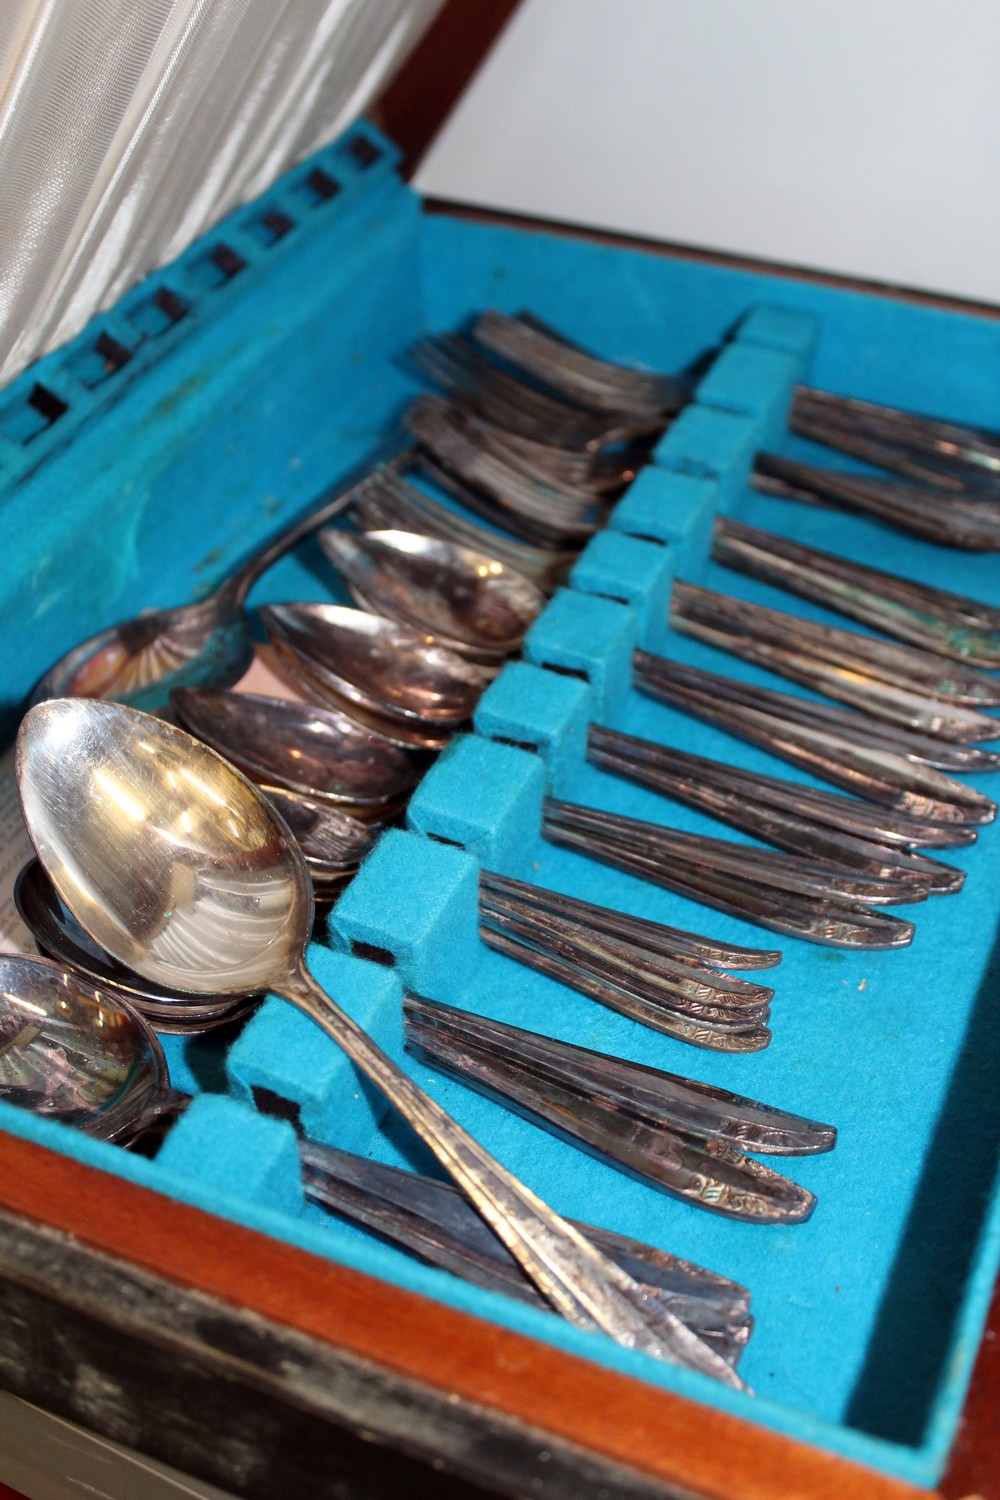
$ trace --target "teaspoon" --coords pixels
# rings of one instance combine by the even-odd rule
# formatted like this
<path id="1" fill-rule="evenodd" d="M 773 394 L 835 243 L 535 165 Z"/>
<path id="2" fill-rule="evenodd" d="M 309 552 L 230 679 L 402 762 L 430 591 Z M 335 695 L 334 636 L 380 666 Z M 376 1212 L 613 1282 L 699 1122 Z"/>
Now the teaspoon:
<path id="1" fill-rule="evenodd" d="M 241 994 L 262 989 L 281 995 L 316 1022 L 410 1123 L 537 1285 L 567 1319 L 586 1329 L 600 1328 L 627 1346 L 713 1372 L 730 1384 L 742 1383 L 702 1342 L 496 1161 L 411 1080 L 319 986 L 304 964 L 313 918 L 312 885 L 293 837 L 277 813 L 233 767 L 182 731 L 162 721 L 109 702 L 62 698 L 37 705 L 24 718 L 17 742 L 17 774 L 25 821 L 41 861 L 65 903 L 97 943 L 146 978 L 200 994 Z"/>
<path id="2" fill-rule="evenodd" d="M 486 665 L 498 665 L 505 657 L 519 649 L 526 631 L 544 607 L 546 598 L 531 581 L 494 557 L 464 546 L 402 530 L 381 530 L 357 534 L 331 527 L 323 530 L 316 539 L 361 608 L 431 634 L 441 646 Z"/>
<path id="3" fill-rule="evenodd" d="M 174 687 L 235 684 L 248 668 L 254 652 L 244 605 L 254 583 L 272 565 L 319 527 L 336 518 L 353 503 L 357 486 L 340 487 L 335 494 L 257 550 L 203 600 L 169 609 L 147 612 L 106 629 L 83 641 L 53 664 L 34 687 L 32 702 L 71 696 L 113 699 L 154 714 L 165 710 Z"/>
<path id="4" fill-rule="evenodd" d="M 228 1025 L 250 1012 L 265 998 L 260 994 L 237 997 L 200 997 L 163 985 L 155 986 L 111 957 L 86 933 L 62 901 L 36 857 L 21 869 L 14 887 L 14 904 L 40 952 L 82 979 L 98 985 L 135 1010 L 159 1033 L 191 1035 Z"/>
<path id="5" fill-rule="evenodd" d="M 428 632 L 344 606 L 315 603 L 264 606 L 259 613 L 279 656 L 309 692 L 400 745 L 439 750 L 455 731 L 468 723 L 490 676 L 481 668 L 439 645 Z"/>
<path id="6" fill-rule="evenodd" d="M 277 788 L 345 812 L 364 822 L 381 821 L 398 807 L 419 780 L 420 769 L 410 754 L 336 710 L 291 701 L 219 689 L 175 689 L 170 705 L 180 723 L 260 786 Z"/>

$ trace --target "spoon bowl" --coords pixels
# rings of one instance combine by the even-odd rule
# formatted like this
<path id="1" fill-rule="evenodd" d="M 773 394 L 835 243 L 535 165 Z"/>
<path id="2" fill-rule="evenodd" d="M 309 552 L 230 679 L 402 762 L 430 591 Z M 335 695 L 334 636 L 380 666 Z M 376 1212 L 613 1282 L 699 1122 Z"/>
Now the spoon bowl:
<path id="1" fill-rule="evenodd" d="M 228 600 L 212 596 L 201 603 L 144 614 L 89 638 L 64 656 L 43 677 L 33 690 L 32 701 L 71 696 L 115 699 L 152 713 L 162 709 L 173 688 L 237 681 L 248 669 L 254 651 L 240 610 L 231 610 Z"/>
<path id="2" fill-rule="evenodd" d="M 495 663 L 518 649 L 529 626 L 545 606 L 544 594 L 525 577 L 487 554 L 451 542 L 397 529 L 354 533 L 330 527 L 320 531 L 317 541 L 361 607 L 432 634 L 441 645 L 466 656 Z"/>
<path id="3" fill-rule="evenodd" d="M 286 700 L 221 690 L 181 689 L 172 696 L 171 707 L 182 726 L 227 759 L 255 783 L 322 804 L 360 820 L 382 819 L 406 797 L 418 780 L 420 769 L 411 755 L 335 710 Z"/>
<path id="4" fill-rule="evenodd" d="M 5 1101 L 109 1142 L 132 1137 L 139 1120 L 154 1111 L 169 1086 L 165 1057 L 154 1035 L 134 1016 L 118 996 L 101 985 L 65 971 L 45 959 L 0 955 L 0 1093 Z"/>
<path id="5" fill-rule="evenodd" d="M 312 892 L 305 866 L 289 829 L 269 803 L 221 757 L 178 732 L 145 715 L 97 700 L 61 699 L 39 705 L 26 716 L 18 742 L 18 774 L 26 822 L 41 861 L 61 898 L 93 939 L 122 964 L 155 983 L 202 994 L 244 994 L 269 988 L 270 979 L 293 967 L 302 954 L 312 924 Z"/>
<path id="6" fill-rule="evenodd" d="M 254 552 L 203 600 L 169 609 L 146 613 L 112 626 L 80 643 L 50 667 L 33 689 L 32 703 L 59 697 L 87 697 L 118 701 L 150 713 L 164 712 L 174 688 L 233 685 L 248 669 L 254 651 L 243 605 L 254 583 L 269 567 L 317 528 L 332 520 L 355 502 L 357 483 L 339 488 Z"/>
<path id="7" fill-rule="evenodd" d="M 278 651 L 315 685 L 351 713 L 360 713 L 370 723 L 415 736 L 415 744 L 425 744 L 430 737 L 439 743 L 467 723 L 490 677 L 482 669 L 440 646 L 428 633 L 348 607 L 315 603 L 263 606 L 260 616 Z"/>
<path id="8" fill-rule="evenodd" d="M 259 994 L 236 998 L 194 998 L 189 992 L 153 985 L 111 957 L 84 931 L 60 898 L 37 858 L 32 860 L 19 872 L 14 889 L 15 906 L 41 952 L 85 980 L 100 986 L 138 1011 L 157 1031 L 172 1034 L 195 1034 L 232 1024 L 255 1008 L 264 997 Z"/>

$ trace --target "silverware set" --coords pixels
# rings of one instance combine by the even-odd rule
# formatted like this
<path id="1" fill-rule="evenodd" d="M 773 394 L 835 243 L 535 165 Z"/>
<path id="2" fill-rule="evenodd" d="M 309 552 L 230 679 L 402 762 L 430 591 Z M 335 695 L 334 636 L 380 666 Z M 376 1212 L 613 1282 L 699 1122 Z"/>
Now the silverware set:
<path id="1" fill-rule="evenodd" d="M 18 880 L 17 903 L 40 948 L 64 967 L 9 978 L 15 1011 L 19 984 L 77 997 L 75 1056 L 85 1070 L 101 1049 L 83 1036 L 96 1014 L 111 1016 L 148 1080 L 142 1121 L 177 1111 L 149 1027 L 181 1033 L 237 1024 L 266 990 L 282 994 L 327 1032 L 412 1124 L 462 1191 L 300 1143 L 308 1195 L 457 1274 L 550 1304 L 573 1322 L 739 1386 L 734 1366 L 750 1332 L 745 1289 L 644 1246 L 558 1219 L 424 1095 L 319 988 L 303 965 L 315 901 L 334 901 L 384 827 L 397 819 L 433 756 L 469 726 L 477 703 L 642 463 L 691 384 L 597 361 L 531 319 L 483 314 L 469 339 L 445 334 L 422 340 L 412 358 L 447 394 L 417 397 L 403 418 L 414 445 L 327 497 L 198 604 L 138 617 L 79 645 L 42 678 L 20 736 L 19 771 L 25 818 L 40 858 Z M 1000 736 L 1000 689 L 985 669 L 1000 665 L 1000 610 L 721 518 L 713 540 L 716 559 L 897 638 L 822 625 L 678 580 L 671 599 L 672 628 L 835 700 L 795 697 L 637 650 L 633 678 L 639 691 L 756 744 L 842 789 L 836 793 L 733 767 L 596 724 L 587 733 L 589 762 L 749 834 L 755 844 L 690 833 L 549 797 L 541 810 L 546 839 L 770 930 L 825 945 L 874 950 L 908 945 L 915 925 L 885 909 L 961 890 L 965 875 L 935 855 L 971 842 L 996 805 L 957 777 L 1000 765 L 980 743 Z M 747 1154 L 810 1154 L 834 1147 L 834 1128 L 686 1079 L 410 995 L 404 1004 L 407 1045 L 416 1055 L 684 1201 L 751 1222 L 796 1224 L 813 1212 L 814 1196 Z M 480 936 L 489 947 L 652 1029 L 710 1051 L 754 1052 L 769 1045 L 772 988 L 757 979 L 781 954 L 721 943 L 483 870 L 479 898 Z M 993 450 L 989 434 L 951 434 L 960 462 L 947 470 L 944 425 L 799 389 L 792 424 L 899 455 L 899 461 L 980 489 L 960 502 L 985 516 Z M 310 602 L 262 607 L 272 662 L 297 695 L 294 701 L 230 691 L 254 652 L 245 599 L 262 572 L 312 531 L 356 608 Z M 56 1077 L 19 1099 L 50 1112 Z M 51 1006 L 32 1067 L 64 1022 Z M 109 1109 L 85 1127 L 112 1140 Z M 182 729 L 132 710 L 172 714 Z"/>

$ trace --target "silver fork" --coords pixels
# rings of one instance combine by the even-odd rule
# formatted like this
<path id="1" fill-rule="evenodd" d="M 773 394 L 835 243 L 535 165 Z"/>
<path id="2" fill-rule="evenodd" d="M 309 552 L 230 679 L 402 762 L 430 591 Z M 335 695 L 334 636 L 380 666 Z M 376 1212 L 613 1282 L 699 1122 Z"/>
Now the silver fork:
<path id="1" fill-rule="evenodd" d="M 584 407 L 599 410 L 669 413 L 678 411 L 693 395 L 695 377 L 665 375 L 632 368 L 596 357 L 564 337 L 528 311 L 512 317 L 488 309 L 474 322 L 474 339 Z M 945 476 L 954 486 L 980 486 L 1000 483 L 1000 433 L 800 385 L 793 392 L 792 422 L 822 424 L 834 439 L 853 436 L 884 448 L 887 457 L 903 462 L 919 455 L 925 466 L 918 477 Z"/>
<path id="2" fill-rule="evenodd" d="M 677 580 L 671 593 L 670 616 L 672 626 L 679 632 L 718 647 L 890 723 L 939 739 L 963 743 L 1000 737 L 1000 722 L 967 705 L 988 707 L 1000 704 L 1000 680 L 929 652 L 801 618 Z M 940 746 L 932 763 L 961 765 L 967 769 L 995 769 L 1000 759 Z"/>
<path id="3" fill-rule="evenodd" d="M 728 517 L 718 517 L 714 527 L 713 556 L 719 562 L 821 604 L 901 640 L 955 660 L 986 668 L 1000 667 L 1000 608 L 869 566 L 859 564 Z"/>
<path id="4" fill-rule="evenodd" d="M 822 779 L 865 799 L 927 821 L 949 825 L 975 826 L 994 821 L 997 806 L 991 799 L 926 763 L 922 756 L 934 752 L 933 745 L 889 725 L 879 726 L 866 715 L 753 685 L 640 651 L 633 658 L 635 682 L 639 690 L 760 746 Z"/>
<path id="5" fill-rule="evenodd" d="M 607 505 L 600 499 L 554 479 L 542 485 L 512 466 L 485 447 L 474 425 L 457 408 L 438 397 L 422 396 L 411 402 L 402 420 L 414 438 L 445 469 L 485 494 L 490 504 L 490 519 L 498 512 L 511 528 L 531 541 L 551 545 L 584 544 L 606 519 Z"/>

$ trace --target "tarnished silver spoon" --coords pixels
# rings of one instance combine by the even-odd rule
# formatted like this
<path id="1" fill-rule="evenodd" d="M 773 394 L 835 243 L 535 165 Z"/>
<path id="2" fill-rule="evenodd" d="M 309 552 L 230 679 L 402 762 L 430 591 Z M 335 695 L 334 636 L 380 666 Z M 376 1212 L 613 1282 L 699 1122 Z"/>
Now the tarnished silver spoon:
<path id="1" fill-rule="evenodd" d="M 179 689 L 172 695 L 171 706 L 180 723 L 232 763 L 259 786 L 273 787 L 322 803 L 366 822 L 381 821 L 392 813 L 415 786 L 421 769 L 410 754 L 337 711 L 281 699 L 216 689 Z"/>
<path id="2" fill-rule="evenodd" d="M 101 985 L 120 1000 L 133 1007 L 157 1032 L 188 1035 L 216 1029 L 238 1020 L 262 1002 L 263 994 L 235 997 L 197 996 L 162 985 L 154 985 L 116 961 L 95 943 L 66 908 L 38 860 L 32 858 L 19 874 L 13 891 L 16 908 L 41 953 L 88 982 Z"/>
<path id="3" fill-rule="evenodd" d="M 109 628 L 83 641 L 53 664 L 34 687 L 32 701 L 71 696 L 113 699 L 154 714 L 165 710 L 172 689 L 185 686 L 228 686 L 239 680 L 250 664 L 253 648 L 244 606 L 253 584 L 273 564 L 321 526 L 336 518 L 353 503 L 357 487 L 353 484 L 339 489 L 263 546 L 257 549 L 205 599 L 174 608 L 144 613 Z"/>
<path id="4" fill-rule="evenodd" d="M 519 648 L 525 633 L 546 604 L 545 596 L 531 581 L 494 557 L 454 543 L 398 529 L 356 533 L 329 527 L 320 532 L 317 541 L 362 608 L 433 635 L 440 645 L 478 662 L 495 665 Z"/>
<path id="5" fill-rule="evenodd" d="M 490 676 L 485 670 L 442 647 L 427 632 L 348 607 L 316 603 L 264 606 L 259 613 L 279 656 L 292 670 L 304 690 L 399 744 L 417 748 L 440 749 L 455 731 L 467 724 Z"/>
<path id="6" fill-rule="evenodd" d="M 313 919 L 313 893 L 302 857 L 287 827 L 257 790 L 227 762 L 174 726 L 112 703 L 64 698 L 33 707 L 20 727 L 17 748 L 17 773 L 25 821 L 39 856 L 59 894 L 97 943 L 147 979 L 203 994 L 240 994 L 261 989 L 282 995 L 324 1030 L 413 1127 L 554 1306 L 579 1327 L 602 1330 L 632 1348 L 739 1383 L 726 1363 L 496 1161 L 411 1080 L 320 987 L 304 965 Z"/>

